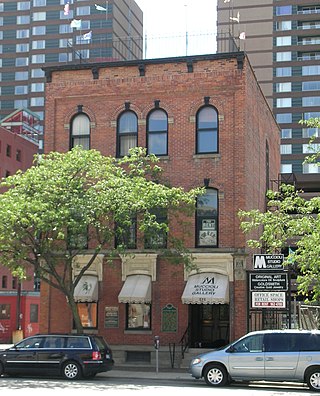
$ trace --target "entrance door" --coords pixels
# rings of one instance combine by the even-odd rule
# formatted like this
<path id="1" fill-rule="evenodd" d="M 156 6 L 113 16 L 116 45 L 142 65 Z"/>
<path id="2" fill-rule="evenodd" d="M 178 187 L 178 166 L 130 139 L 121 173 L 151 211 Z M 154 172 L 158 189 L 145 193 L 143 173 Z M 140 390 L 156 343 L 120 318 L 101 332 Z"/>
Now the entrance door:
<path id="1" fill-rule="evenodd" d="M 191 347 L 216 348 L 225 345 L 229 342 L 229 304 L 208 304 L 204 305 L 200 304 L 190 304 L 189 309 L 189 314 L 191 334 Z"/>

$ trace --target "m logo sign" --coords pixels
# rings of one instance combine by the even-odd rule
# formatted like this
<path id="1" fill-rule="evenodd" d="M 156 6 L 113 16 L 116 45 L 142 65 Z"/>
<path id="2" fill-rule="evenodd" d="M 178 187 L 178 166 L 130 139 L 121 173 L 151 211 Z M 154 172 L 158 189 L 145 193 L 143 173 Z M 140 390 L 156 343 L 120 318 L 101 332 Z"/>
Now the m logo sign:
<path id="1" fill-rule="evenodd" d="M 211 284 L 214 284 L 214 277 L 207 277 L 203 280 L 202 284 L 209 284 L 207 285 Z"/>
<path id="2" fill-rule="evenodd" d="M 282 270 L 283 268 L 284 256 L 283 254 L 278 255 L 274 255 L 262 254 L 260 255 L 254 255 L 253 260 L 253 264 L 254 270 Z"/>

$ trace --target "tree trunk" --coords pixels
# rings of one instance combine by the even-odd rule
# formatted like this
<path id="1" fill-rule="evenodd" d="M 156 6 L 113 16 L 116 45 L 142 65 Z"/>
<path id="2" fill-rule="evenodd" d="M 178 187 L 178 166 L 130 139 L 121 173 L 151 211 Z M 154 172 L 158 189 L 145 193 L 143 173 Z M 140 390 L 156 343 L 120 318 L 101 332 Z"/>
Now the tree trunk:
<path id="1" fill-rule="evenodd" d="M 84 331 L 83 328 L 77 307 L 77 305 L 74 299 L 73 295 L 71 296 L 69 296 L 69 304 L 72 314 L 75 327 L 77 334 L 83 334 Z"/>

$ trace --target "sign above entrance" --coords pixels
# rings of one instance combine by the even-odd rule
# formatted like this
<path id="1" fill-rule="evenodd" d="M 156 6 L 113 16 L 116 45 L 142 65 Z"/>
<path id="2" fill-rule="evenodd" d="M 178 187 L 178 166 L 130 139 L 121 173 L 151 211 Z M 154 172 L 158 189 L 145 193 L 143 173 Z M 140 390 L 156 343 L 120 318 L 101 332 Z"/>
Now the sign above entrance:
<path id="1" fill-rule="evenodd" d="M 253 258 L 253 269 L 256 270 L 283 270 L 284 255 L 282 254 L 275 255 L 267 254 L 262 254 L 258 255 L 254 255 Z"/>
<path id="2" fill-rule="evenodd" d="M 198 273 L 200 274 L 193 275 L 189 277 L 184 291 L 182 297 L 182 303 L 187 304 L 224 304 L 229 303 L 229 280 L 228 276 L 216 273 Z"/>

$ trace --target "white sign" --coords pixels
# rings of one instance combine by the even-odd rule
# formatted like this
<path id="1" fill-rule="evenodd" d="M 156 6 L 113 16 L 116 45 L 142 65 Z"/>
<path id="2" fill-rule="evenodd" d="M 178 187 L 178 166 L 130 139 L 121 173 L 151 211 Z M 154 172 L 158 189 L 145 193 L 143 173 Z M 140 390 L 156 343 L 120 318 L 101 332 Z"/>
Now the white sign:
<path id="1" fill-rule="evenodd" d="M 252 308 L 285 308 L 286 306 L 286 293 L 284 292 L 253 292 L 251 293 L 252 297 L 252 303 L 251 301 Z"/>
<path id="2" fill-rule="evenodd" d="M 282 254 L 275 255 L 267 254 L 257 254 L 253 256 L 253 266 L 254 270 L 283 270 L 284 255 Z"/>

